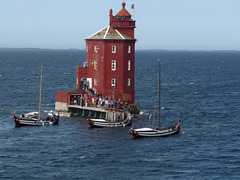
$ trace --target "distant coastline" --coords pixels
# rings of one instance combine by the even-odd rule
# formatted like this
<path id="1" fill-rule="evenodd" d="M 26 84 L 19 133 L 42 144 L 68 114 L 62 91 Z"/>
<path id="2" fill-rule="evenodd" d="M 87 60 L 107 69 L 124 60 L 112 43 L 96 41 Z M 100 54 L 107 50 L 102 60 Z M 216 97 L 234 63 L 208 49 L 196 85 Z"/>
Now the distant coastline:
<path id="1" fill-rule="evenodd" d="M 240 52 L 240 50 L 177 50 L 161 49 L 138 49 L 135 51 L 139 51 L 154 52 Z M 59 49 L 43 48 L 11 48 L 8 47 L 4 48 L 0 48 L 0 50 L 6 50 L 10 51 L 11 50 L 28 51 L 86 51 L 86 49 L 68 48 L 70 49 Z"/>
<path id="2" fill-rule="evenodd" d="M 14 50 L 27 51 L 31 51 L 29 50 L 33 51 L 31 50 L 38 51 L 70 51 L 68 50 L 73 51 L 85 51 L 85 49 L 76 49 L 72 48 L 66 49 L 54 49 L 48 48 L 50 49 L 46 48 L 0 48 L 0 50 Z"/>
<path id="3" fill-rule="evenodd" d="M 240 52 L 240 50 L 176 50 L 160 49 L 140 49 L 135 51 L 139 51 L 154 52 Z"/>

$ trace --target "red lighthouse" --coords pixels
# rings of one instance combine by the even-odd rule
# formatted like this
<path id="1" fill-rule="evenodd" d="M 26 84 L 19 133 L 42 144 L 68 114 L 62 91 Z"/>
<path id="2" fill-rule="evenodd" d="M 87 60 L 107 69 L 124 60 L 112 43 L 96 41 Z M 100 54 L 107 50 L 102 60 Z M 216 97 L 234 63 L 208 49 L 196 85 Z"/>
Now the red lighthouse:
<path id="1" fill-rule="evenodd" d="M 79 80 L 87 75 L 90 81 L 90 87 L 97 89 L 98 92 L 104 96 L 107 96 L 115 99 L 116 100 L 120 99 L 124 102 L 130 103 L 134 103 L 135 99 L 134 81 L 135 49 L 135 44 L 136 40 L 134 36 L 135 22 L 131 17 L 133 16 L 125 9 L 126 4 L 123 1 L 122 8 L 114 17 L 112 9 L 110 11 L 110 22 L 108 26 L 104 28 L 92 35 L 86 38 L 86 59 L 87 67 L 77 67 L 77 86 L 80 87 Z"/>
<path id="2" fill-rule="evenodd" d="M 131 104 L 135 103 L 135 90 L 134 86 L 135 62 L 135 44 L 136 40 L 134 36 L 135 22 L 132 18 L 132 15 L 125 9 L 126 3 L 122 2 L 122 8 L 114 17 L 112 9 L 110 11 L 110 21 L 108 26 L 86 38 L 86 62 L 84 63 L 84 67 L 77 67 L 76 76 L 76 83 L 77 89 L 70 89 L 57 92 L 57 97 L 55 107 L 56 110 L 67 110 L 68 106 L 74 103 L 74 97 L 87 97 L 91 98 L 92 94 L 88 90 L 82 89 L 83 83 L 82 85 L 83 80 L 88 82 L 88 89 L 96 91 L 103 96 L 118 101 L 120 98 L 123 103 Z"/>

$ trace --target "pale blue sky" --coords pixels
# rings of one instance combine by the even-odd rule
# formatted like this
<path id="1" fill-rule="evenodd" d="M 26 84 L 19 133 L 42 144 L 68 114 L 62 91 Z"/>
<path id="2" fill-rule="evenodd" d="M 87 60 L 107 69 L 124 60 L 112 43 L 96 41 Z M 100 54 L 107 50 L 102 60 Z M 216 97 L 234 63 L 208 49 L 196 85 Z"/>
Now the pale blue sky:
<path id="1" fill-rule="evenodd" d="M 126 8 L 132 15 L 135 14 L 136 24 L 137 26 L 135 35 L 138 40 L 136 44 L 136 49 L 159 49 L 182 50 L 240 50 L 240 0 L 145 0 L 124 0 L 127 4 Z M 109 11 L 112 7 L 114 16 L 121 8 L 122 0 L 39 0 L 0 0 L 0 47 L 29 48 L 41 48 L 66 49 L 70 48 L 85 49 L 85 38 L 95 33 L 109 24 Z M 134 14 L 130 4 L 135 4 L 135 12 Z"/>

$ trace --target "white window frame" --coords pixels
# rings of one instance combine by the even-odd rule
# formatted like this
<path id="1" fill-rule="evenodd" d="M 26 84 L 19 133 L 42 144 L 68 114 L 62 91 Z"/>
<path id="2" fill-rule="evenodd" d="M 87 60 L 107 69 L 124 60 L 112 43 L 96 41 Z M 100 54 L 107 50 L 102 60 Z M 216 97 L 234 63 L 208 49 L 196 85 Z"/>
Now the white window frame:
<path id="1" fill-rule="evenodd" d="M 98 70 L 98 63 L 95 59 L 94 64 L 94 70 Z"/>
<path id="2" fill-rule="evenodd" d="M 131 53 L 131 46 L 128 46 L 128 53 Z"/>
<path id="3" fill-rule="evenodd" d="M 130 86 L 131 85 L 131 81 L 129 77 L 128 80 L 127 85 Z"/>
<path id="4" fill-rule="evenodd" d="M 116 45 L 112 46 L 112 53 L 116 53 L 116 46 L 114 46 Z"/>
<path id="5" fill-rule="evenodd" d="M 116 84 L 116 80 L 117 79 L 113 78 L 111 80 L 111 86 L 115 86 Z"/>
<path id="6" fill-rule="evenodd" d="M 116 71 L 116 60 L 112 60 L 112 69 L 111 67 L 112 71 Z"/>
<path id="7" fill-rule="evenodd" d="M 94 52 L 98 52 L 98 46 L 94 46 Z"/>
<path id="8" fill-rule="evenodd" d="M 130 71 L 131 65 L 131 61 L 129 59 L 128 61 L 128 71 Z"/>

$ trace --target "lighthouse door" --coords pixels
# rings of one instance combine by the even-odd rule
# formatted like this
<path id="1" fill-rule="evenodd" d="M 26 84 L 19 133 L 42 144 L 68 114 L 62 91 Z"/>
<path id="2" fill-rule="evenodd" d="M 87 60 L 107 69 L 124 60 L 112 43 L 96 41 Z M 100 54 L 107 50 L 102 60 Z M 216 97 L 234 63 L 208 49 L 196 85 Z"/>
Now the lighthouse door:
<path id="1" fill-rule="evenodd" d="M 89 81 L 89 89 L 92 89 L 92 78 L 87 78 L 87 81 Z"/>

